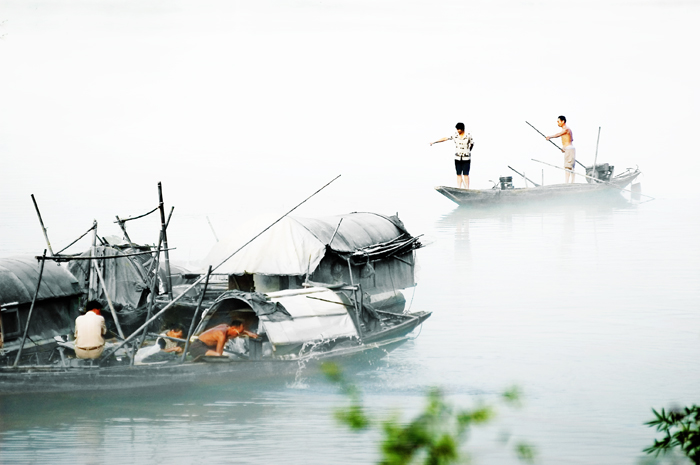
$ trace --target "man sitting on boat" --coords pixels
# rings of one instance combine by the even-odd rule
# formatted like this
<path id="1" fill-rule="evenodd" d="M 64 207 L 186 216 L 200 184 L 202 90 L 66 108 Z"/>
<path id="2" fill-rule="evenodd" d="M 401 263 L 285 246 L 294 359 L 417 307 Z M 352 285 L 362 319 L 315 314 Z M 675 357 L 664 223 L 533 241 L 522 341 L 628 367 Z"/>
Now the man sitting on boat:
<path id="1" fill-rule="evenodd" d="M 242 335 L 257 338 L 260 336 L 255 333 L 245 330 L 243 326 L 243 322 L 239 320 L 234 320 L 231 325 L 221 324 L 209 329 L 198 336 L 198 339 L 191 344 L 189 351 L 194 360 L 204 355 L 209 356 L 222 356 L 226 342 L 230 339 L 238 337 Z"/>
<path id="2" fill-rule="evenodd" d="M 553 138 L 561 137 L 563 148 L 560 150 L 565 154 L 564 167 L 566 169 L 565 176 L 565 183 L 569 183 L 569 177 L 571 174 L 571 183 L 574 183 L 575 174 L 574 172 L 575 156 L 576 154 L 574 146 L 572 145 L 573 139 L 573 133 L 566 123 L 566 117 L 562 115 L 558 117 L 557 124 L 562 130 L 557 134 L 550 136 L 546 136 L 546 140 L 549 140 Z"/>
<path id="3" fill-rule="evenodd" d="M 75 325 L 75 343 L 74 348 L 76 356 L 81 359 L 98 359 L 103 353 L 105 344 L 104 337 L 106 333 L 106 327 L 104 318 L 100 314 L 102 307 L 98 301 L 92 300 L 86 304 L 86 313 L 76 318 Z"/>

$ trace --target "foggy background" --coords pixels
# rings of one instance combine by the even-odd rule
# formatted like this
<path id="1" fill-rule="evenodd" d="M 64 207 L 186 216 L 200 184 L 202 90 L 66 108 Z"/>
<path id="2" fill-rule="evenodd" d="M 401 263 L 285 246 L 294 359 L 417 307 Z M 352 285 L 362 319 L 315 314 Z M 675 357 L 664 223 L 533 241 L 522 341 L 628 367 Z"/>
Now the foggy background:
<path id="1" fill-rule="evenodd" d="M 598 160 L 616 165 L 616 173 L 638 164 L 645 194 L 675 198 L 698 196 L 696 181 L 700 164 L 694 139 L 699 101 L 697 56 L 699 7 L 696 2 L 612 1 L 258 1 L 3 1 L 0 5 L 0 227 L 0 255 L 40 254 L 45 244 L 30 197 L 34 193 L 56 252 L 98 221 L 100 235 L 120 234 L 113 215 L 136 216 L 157 207 L 157 182 L 162 181 L 166 208 L 175 207 L 169 235 L 174 260 L 194 262 L 203 258 L 215 242 L 207 217 L 220 238 L 246 218 L 268 210 L 283 213 L 337 175 L 343 176 L 295 214 L 309 216 L 367 210 L 388 214 L 399 212 L 411 231 L 424 226 L 418 209 L 448 212 L 454 205 L 431 190 L 437 185 L 455 185 L 451 142 L 429 147 L 429 142 L 453 134 L 456 121 L 463 121 L 475 140 L 471 188 L 490 188 L 490 179 L 513 174 L 507 164 L 537 181 L 561 182 L 564 173 L 529 160 L 561 164 L 562 155 L 526 124 L 527 120 L 547 135 L 557 132 L 556 117 L 564 113 L 573 131 L 578 160 L 589 166 L 594 158 L 598 127 L 602 127 Z M 128 223 L 136 242 L 157 243 L 159 219 Z M 90 245 L 87 239 L 68 251 L 79 252 Z"/>

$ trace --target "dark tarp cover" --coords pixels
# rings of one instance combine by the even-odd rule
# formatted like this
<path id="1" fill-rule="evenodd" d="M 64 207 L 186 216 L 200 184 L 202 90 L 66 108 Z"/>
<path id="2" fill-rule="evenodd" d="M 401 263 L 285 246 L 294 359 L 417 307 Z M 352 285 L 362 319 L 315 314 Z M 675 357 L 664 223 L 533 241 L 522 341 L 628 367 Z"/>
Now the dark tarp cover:
<path id="1" fill-rule="evenodd" d="M 12 257 L 10 258 L 0 258 L 0 304 L 16 302 L 20 304 L 31 303 L 35 295 L 41 265 L 35 257 Z M 76 278 L 68 271 L 66 266 L 60 266 L 50 260 L 46 260 L 43 271 L 37 300 L 42 300 L 80 295 L 82 291 Z"/>
<path id="2" fill-rule="evenodd" d="M 259 318 L 261 316 L 266 316 L 269 321 L 282 321 L 291 319 L 291 316 L 281 303 L 271 301 L 263 294 L 256 292 L 245 292 L 237 290 L 232 290 L 226 292 L 220 296 L 211 307 L 210 315 L 216 312 L 217 307 L 224 301 L 231 299 L 236 299 L 241 300 L 248 304 Z"/>

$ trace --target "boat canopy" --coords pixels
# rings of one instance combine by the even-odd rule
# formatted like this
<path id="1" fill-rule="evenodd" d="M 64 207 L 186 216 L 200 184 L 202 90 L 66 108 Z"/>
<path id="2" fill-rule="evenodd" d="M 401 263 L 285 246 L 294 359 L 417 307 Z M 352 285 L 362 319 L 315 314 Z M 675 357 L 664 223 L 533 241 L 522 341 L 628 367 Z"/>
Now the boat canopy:
<path id="1" fill-rule="evenodd" d="M 262 294 L 254 292 L 229 291 L 221 295 L 206 313 L 197 329 L 197 334 L 220 323 L 230 324 L 231 320 L 240 319 L 246 321 L 247 327 L 266 334 L 270 342 L 275 346 L 289 346 L 316 342 L 343 337 L 359 337 L 355 325 L 348 311 L 349 300 L 341 294 L 325 288 L 310 288 L 302 290 L 288 290 L 269 294 L 269 298 Z M 251 320 L 243 315 L 252 310 L 258 318 L 257 325 L 250 324 Z"/>
<path id="2" fill-rule="evenodd" d="M 0 305 L 17 302 L 19 304 L 31 303 L 35 294 L 41 265 L 35 257 L 12 257 L 10 258 L 0 258 Z M 41 279 L 37 300 L 43 300 L 81 295 L 82 291 L 78 282 L 74 276 L 68 272 L 65 266 L 60 266 L 50 260 L 46 260 Z"/>
<path id="3" fill-rule="evenodd" d="M 218 268 L 216 272 L 237 275 L 250 274 L 300 276 L 313 273 L 328 251 L 353 259 L 359 263 L 396 253 L 404 253 L 420 246 L 416 238 L 411 236 L 397 216 L 385 216 L 374 213 L 356 212 L 348 214 L 316 218 L 286 217 L 270 228 Z M 214 265 L 223 261 L 251 239 L 269 223 L 258 219 L 245 224 L 227 239 L 217 243 L 206 258 L 205 263 Z"/>

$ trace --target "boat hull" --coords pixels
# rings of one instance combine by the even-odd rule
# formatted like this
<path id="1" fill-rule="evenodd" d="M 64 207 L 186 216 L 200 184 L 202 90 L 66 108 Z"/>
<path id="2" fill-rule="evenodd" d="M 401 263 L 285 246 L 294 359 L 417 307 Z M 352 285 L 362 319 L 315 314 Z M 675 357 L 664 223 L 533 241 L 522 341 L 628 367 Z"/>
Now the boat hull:
<path id="1" fill-rule="evenodd" d="M 456 188 L 445 186 L 439 186 L 435 188 L 441 194 L 461 206 L 472 206 L 506 204 L 514 204 L 523 202 L 560 201 L 570 201 L 578 199 L 602 199 L 608 197 L 619 197 L 621 191 L 641 174 L 639 170 L 633 170 L 629 172 L 611 179 L 608 183 L 584 183 L 558 184 L 528 188 L 475 190 Z"/>
<path id="2" fill-rule="evenodd" d="M 431 312 L 421 312 L 379 337 L 369 335 L 363 342 L 347 341 L 337 344 L 331 349 L 318 352 L 310 351 L 298 355 L 258 360 L 241 359 L 225 357 L 207 357 L 204 361 L 194 362 L 139 365 L 109 366 L 105 367 L 85 365 L 80 367 L 42 366 L 0 368 L 0 396 L 26 394 L 72 392 L 92 392 L 152 388 L 163 388 L 211 385 L 232 383 L 239 379 L 267 379 L 293 375 L 301 368 L 313 370 L 323 361 L 338 361 L 348 358 L 368 357 L 375 358 L 383 356 L 409 339 L 408 334 L 430 316 Z"/>

